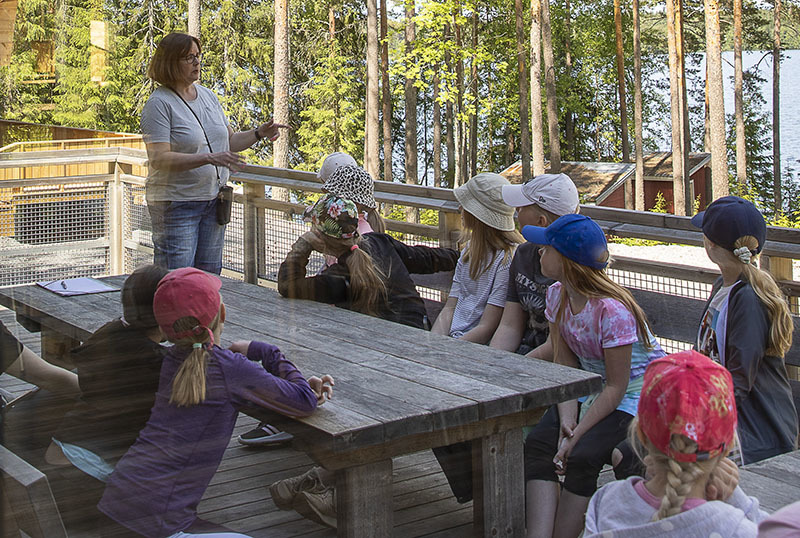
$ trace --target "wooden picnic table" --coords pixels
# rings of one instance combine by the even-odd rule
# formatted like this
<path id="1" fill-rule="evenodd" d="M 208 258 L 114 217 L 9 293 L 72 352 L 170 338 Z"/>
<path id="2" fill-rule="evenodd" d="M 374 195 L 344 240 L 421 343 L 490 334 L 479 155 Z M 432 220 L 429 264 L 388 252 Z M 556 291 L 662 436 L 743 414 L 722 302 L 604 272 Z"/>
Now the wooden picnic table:
<path id="1" fill-rule="evenodd" d="M 307 375 L 332 374 L 336 380 L 335 398 L 307 418 L 292 420 L 262 411 L 261 417 L 295 435 L 295 446 L 308 453 L 316 462 L 336 472 L 338 536 L 388 536 L 392 534 L 392 457 L 463 441 L 472 441 L 474 486 L 474 533 L 478 536 L 524 536 L 524 488 L 522 427 L 535 422 L 550 405 L 601 390 L 601 380 L 597 375 L 439 335 L 324 304 L 283 298 L 273 290 L 224 278 L 221 292 L 227 309 L 222 345 L 241 339 L 266 341 L 275 344 Z M 0 289 L 0 304 L 14 310 L 27 327 L 42 327 L 42 350 L 49 348 L 47 340 L 56 338 L 83 341 L 104 323 L 121 315 L 119 292 L 62 297 L 33 284 Z M 104 282 L 121 286 L 124 276 L 102 278 Z"/>

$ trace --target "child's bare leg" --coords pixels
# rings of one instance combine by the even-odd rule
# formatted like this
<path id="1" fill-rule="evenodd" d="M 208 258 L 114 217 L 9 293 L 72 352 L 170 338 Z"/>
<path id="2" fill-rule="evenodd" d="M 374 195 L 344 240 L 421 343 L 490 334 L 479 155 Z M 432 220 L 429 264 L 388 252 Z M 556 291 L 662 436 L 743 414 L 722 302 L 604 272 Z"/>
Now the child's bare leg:
<path id="1" fill-rule="evenodd" d="M 547 538 L 552 536 L 556 513 L 559 506 L 559 494 L 560 486 L 558 482 L 542 480 L 531 480 L 526 483 L 526 520 L 527 538 Z"/>
<path id="2" fill-rule="evenodd" d="M 585 514 L 591 497 L 579 496 L 566 490 L 562 491 L 555 520 L 554 538 L 577 538 L 583 530 L 585 525 Z"/>

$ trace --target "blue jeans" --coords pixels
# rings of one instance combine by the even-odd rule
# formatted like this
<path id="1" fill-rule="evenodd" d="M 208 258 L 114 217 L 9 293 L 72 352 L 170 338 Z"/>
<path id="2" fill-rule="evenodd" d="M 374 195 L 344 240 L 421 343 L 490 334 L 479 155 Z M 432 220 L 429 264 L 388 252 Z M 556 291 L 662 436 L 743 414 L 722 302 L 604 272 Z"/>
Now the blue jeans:
<path id="1" fill-rule="evenodd" d="M 170 270 L 179 268 L 192 266 L 211 273 L 220 274 L 222 266 L 222 254 L 224 241 L 225 225 L 218 225 L 216 217 L 217 198 L 210 201 L 186 201 L 154 202 L 147 204 L 152 223 L 154 251 L 154 263 Z"/>

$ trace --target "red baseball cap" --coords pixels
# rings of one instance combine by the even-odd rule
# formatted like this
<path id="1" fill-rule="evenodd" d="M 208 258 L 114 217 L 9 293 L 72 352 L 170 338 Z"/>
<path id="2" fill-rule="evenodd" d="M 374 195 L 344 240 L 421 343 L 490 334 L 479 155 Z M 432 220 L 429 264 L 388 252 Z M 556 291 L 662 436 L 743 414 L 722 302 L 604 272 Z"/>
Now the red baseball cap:
<path id="1" fill-rule="evenodd" d="M 221 303 L 220 290 L 222 284 L 218 277 L 194 268 L 188 267 L 171 271 L 159 283 L 153 299 L 153 309 L 156 320 L 170 341 L 176 341 L 206 331 L 211 334 L 209 326 L 219 313 Z M 195 317 L 199 323 L 195 328 L 177 333 L 173 326 L 177 320 L 187 317 Z M 213 334 L 210 341 L 213 345 Z"/>
<path id="2" fill-rule="evenodd" d="M 655 447 L 675 460 L 689 462 L 710 459 L 727 450 L 733 442 L 737 420 L 732 378 L 727 369 L 698 352 L 691 350 L 674 354 L 652 361 L 645 371 L 641 395 L 638 406 L 639 428 Z M 697 453 L 689 454 L 673 451 L 669 445 L 672 434 L 684 435 L 698 444 Z"/>

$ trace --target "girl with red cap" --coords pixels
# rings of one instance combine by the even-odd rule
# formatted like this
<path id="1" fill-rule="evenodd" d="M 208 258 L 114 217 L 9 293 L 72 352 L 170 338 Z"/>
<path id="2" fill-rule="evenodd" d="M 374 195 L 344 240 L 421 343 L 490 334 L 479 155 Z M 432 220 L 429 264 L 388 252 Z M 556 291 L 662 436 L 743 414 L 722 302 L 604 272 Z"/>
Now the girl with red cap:
<path id="1" fill-rule="evenodd" d="M 117 522 L 144 536 L 155 538 L 196 536 L 243 536 L 197 518 L 196 508 L 221 459 L 230 440 L 239 410 L 246 406 L 259 406 L 293 417 L 307 416 L 315 410 L 320 396 L 308 383 L 312 382 L 321 389 L 321 380 L 306 380 L 292 363 L 274 346 L 259 342 L 236 342 L 229 350 L 218 347 L 225 320 L 225 308 L 220 295 L 221 282 L 217 277 L 193 268 L 184 268 L 170 272 L 159 284 L 153 300 L 153 312 L 162 331 L 174 345 L 163 359 L 158 390 L 150 418 L 133 445 L 115 467 L 98 508 Z"/>
<path id="2" fill-rule="evenodd" d="M 746 496 L 736 484 L 738 475 L 735 464 L 726 457 L 734 443 L 737 415 L 732 377 L 726 369 L 695 351 L 685 351 L 653 361 L 646 369 L 637 415 L 630 427 L 631 442 L 647 466 L 647 480 L 637 477 L 607 484 L 594 495 L 587 510 L 584 537 L 640 538 L 670 536 L 756 537 L 758 531 L 757 524 L 767 516 L 755 498 Z M 730 482 L 712 479 L 727 476 Z"/>

